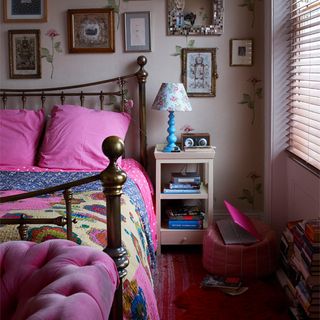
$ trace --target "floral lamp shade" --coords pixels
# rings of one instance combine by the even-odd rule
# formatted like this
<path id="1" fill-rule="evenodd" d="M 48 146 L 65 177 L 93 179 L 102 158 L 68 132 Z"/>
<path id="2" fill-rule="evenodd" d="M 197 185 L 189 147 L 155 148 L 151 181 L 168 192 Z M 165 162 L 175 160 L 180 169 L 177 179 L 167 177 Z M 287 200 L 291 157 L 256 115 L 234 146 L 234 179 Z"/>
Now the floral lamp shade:
<path id="1" fill-rule="evenodd" d="M 192 108 L 185 89 L 183 83 L 162 83 L 158 93 L 153 103 L 152 108 L 157 110 L 164 111 L 169 111 L 169 116 L 168 127 L 167 131 L 169 134 L 167 138 L 168 145 L 162 150 L 165 152 L 173 152 L 180 151 L 179 147 L 175 144 L 177 140 L 175 133 L 175 124 L 174 111 L 191 111 Z"/>
<path id="2" fill-rule="evenodd" d="M 181 83 L 162 83 L 158 93 L 153 103 L 152 108 L 157 110 L 164 111 L 191 111 L 192 109 L 190 102 L 183 84 Z"/>

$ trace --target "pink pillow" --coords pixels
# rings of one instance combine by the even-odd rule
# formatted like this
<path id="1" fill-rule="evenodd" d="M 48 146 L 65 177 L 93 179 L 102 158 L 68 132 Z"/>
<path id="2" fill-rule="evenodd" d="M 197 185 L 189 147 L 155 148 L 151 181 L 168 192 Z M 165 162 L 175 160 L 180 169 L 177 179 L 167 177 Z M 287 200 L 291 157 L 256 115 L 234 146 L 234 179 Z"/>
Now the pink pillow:
<path id="1" fill-rule="evenodd" d="M 35 165 L 35 159 L 39 140 L 41 136 L 45 121 L 44 110 L 35 111 L 31 110 L 5 109 L 6 110 L 0 109 L 0 165 L 6 165 L 10 166 L 21 165 Z"/>
<path id="2" fill-rule="evenodd" d="M 52 108 L 51 117 L 52 117 L 47 129 L 41 150 L 40 157 L 39 166 L 49 168 L 74 169 L 96 169 L 100 170 L 105 169 L 107 163 L 107 159 L 102 151 L 102 142 L 107 136 L 115 135 L 124 140 L 130 123 L 131 118 L 128 114 L 109 111 L 99 111 L 78 106 L 70 105 L 57 105 Z"/>

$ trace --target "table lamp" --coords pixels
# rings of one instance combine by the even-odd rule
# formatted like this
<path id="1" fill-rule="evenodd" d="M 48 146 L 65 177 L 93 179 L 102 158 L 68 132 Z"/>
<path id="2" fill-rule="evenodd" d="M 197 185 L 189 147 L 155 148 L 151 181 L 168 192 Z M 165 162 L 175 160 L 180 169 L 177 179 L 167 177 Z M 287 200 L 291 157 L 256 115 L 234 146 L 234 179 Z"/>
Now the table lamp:
<path id="1" fill-rule="evenodd" d="M 168 127 L 167 131 L 169 134 L 167 138 L 168 145 L 163 149 L 163 152 L 167 152 L 180 151 L 180 148 L 176 144 L 177 138 L 175 134 L 175 120 L 174 111 L 192 111 L 191 105 L 184 87 L 183 83 L 162 83 L 158 93 L 153 103 L 152 108 L 157 110 L 164 111 L 168 111 L 169 113 Z"/>

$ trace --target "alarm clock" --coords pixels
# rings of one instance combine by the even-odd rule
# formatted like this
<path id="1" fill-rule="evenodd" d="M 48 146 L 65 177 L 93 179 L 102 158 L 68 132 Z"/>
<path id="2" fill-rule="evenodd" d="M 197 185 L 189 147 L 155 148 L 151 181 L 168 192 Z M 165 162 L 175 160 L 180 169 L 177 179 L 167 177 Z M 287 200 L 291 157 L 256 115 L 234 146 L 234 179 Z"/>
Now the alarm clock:
<path id="1" fill-rule="evenodd" d="M 210 146 L 210 134 L 208 133 L 182 133 L 181 136 L 181 141 L 182 147 L 183 149 L 188 148 L 205 148 Z"/>

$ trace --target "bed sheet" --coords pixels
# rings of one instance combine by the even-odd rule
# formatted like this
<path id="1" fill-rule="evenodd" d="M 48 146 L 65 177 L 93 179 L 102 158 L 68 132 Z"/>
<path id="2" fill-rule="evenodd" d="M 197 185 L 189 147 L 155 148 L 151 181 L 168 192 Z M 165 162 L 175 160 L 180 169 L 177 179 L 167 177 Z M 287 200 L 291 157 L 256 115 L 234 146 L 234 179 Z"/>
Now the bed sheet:
<path id="1" fill-rule="evenodd" d="M 127 276 L 123 279 L 124 313 L 127 319 L 158 319 L 156 300 L 153 292 L 151 271 L 155 264 L 155 247 L 149 221 L 150 212 L 153 207 L 150 186 L 145 176 L 132 160 L 121 166 L 128 174 L 128 178 L 123 187 L 123 194 L 121 198 L 122 218 L 122 233 L 123 243 L 129 254 L 129 265 L 127 269 Z M 97 181 L 84 186 L 73 188 L 72 214 L 78 221 L 73 227 L 73 240 L 80 244 L 101 248 L 106 246 L 106 237 L 105 198 L 101 190 L 101 182 Z M 30 168 L 17 168 L 13 171 L 6 168 L 0 172 L 0 196 L 43 188 L 49 185 L 55 185 L 82 178 L 93 174 L 90 172 L 81 172 L 77 171 L 69 172 L 58 170 L 47 170 L 34 167 Z M 16 203 L 5 203 L 0 205 L 0 214 L 4 217 L 14 217 L 24 214 L 28 217 L 50 217 L 59 215 L 65 215 L 65 204 L 62 194 L 53 194 L 31 199 L 23 200 Z M 56 226 L 40 226 L 34 225 L 29 227 L 28 236 L 29 240 L 39 242 L 47 239 L 66 237 L 64 228 Z M 1 241 L 18 239 L 18 233 L 15 226 L 0 226 Z M 146 200 L 147 190 L 149 190 L 150 200 L 148 213 Z M 140 185 L 136 183 L 139 179 Z"/>
<path id="2" fill-rule="evenodd" d="M 34 166 L 0 166 L 0 190 L 9 190 L 16 189 L 11 186 L 19 186 L 17 179 L 21 179 L 15 172 L 25 172 L 25 176 L 29 178 L 23 182 L 23 188 L 16 188 L 21 190 L 28 191 L 35 190 L 43 188 L 43 182 L 37 182 L 37 176 L 28 175 L 28 172 L 69 172 L 70 177 L 68 181 L 76 180 L 76 178 L 77 173 L 84 173 L 84 177 L 95 172 L 97 173 L 101 171 L 90 171 L 90 173 L 86 170 L 73 170 L 51 169 Z M 122 159 L 120 166 L 135 183 L 141 192 L 145 205 L 148 216 L 150 230 L 155 252 L 157 248 L 157 239 L 156 218 L 153 200 L 154 191 L 152 183 L 147 173 L 140 163 L 133 159 L 129 158 L 127 159 Z M 2 172 L 11 172 L 9 175 Z M 25 186 L 26 182 L 28 185 L 26 190 Z M 59 185 L 64 182 L 58 182 Z M 14 181 L 10 179 L 15 179 Z"/>

